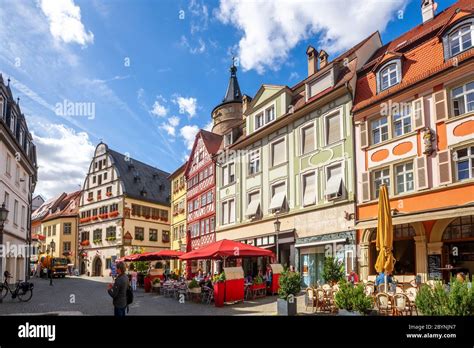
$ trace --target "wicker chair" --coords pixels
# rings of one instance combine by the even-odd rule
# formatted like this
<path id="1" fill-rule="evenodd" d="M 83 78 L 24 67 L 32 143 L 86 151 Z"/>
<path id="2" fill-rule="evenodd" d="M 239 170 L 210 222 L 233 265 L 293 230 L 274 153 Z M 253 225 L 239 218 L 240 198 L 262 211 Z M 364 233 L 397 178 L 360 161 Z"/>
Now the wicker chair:
<path id="1" fill-rule="evenodd" d="M 368 284 L 370 283 L 366 284 L 364 288 L 364 292 L 366 295 L 367 296 L 374 296 L 375 291 L 374 286 L 373 284 Z"/>
<path id="2" fill-rule="evenodd" d="M 399 294 L 403 294 L 405 293 L 402 287 L 397 285 L 396 288 L 396 294 L 401 293 Z"/>
<path id="3" fill-rule="evenodd" d="M 315 294 L 315 289 L 311 287 L 306 288 L 305 299 L 306 311 L 310 305 L 311 309 L 312 307 L 312 312 L 314 312 L 316 305 L 317 300 Z"/>
<path id="4" fill-rule="evenodd" d="M 410 300 L 406 294 L 400 293 L 396 293 L 393 298 L 394 314 L 397 315 L 405 315 L 412 314 Z"/>
<path id="5" fill-rule="evenodd" d="M 313 290 L 315 291 L 316 305 L 316 311 L 320 311 L 324 312 L 328 311 L 328 305 L 327 301 L 326 292 L 324 289 L 320 288 Z"/>
<path id="6" fill-rule="evenodd" d="M 408 297 L 409 298 L 412 311 L 412 315 L 413 313 L 414 310 L 418 316 L 418 314 L 417 307 L 415 302 L 418 291 L 418 289 L 414 287 L 409 287 L 411 288 L 406 289 L 405 293 Z"/>
<path id="7" fill-rule="evenodd" d="M 389 295 L 385 293 L 378 293 L 375 298 L 376 306 L 380 314 L 389 315 L 392 311 Z"/>
<path id="8" fill-rule="evenodd" d="M 323 284 L 322 287 L 323 290 L 327 292 L 327 291 L 331 290 L 331 285 L 327 284 Z"/>
<path id="9" fill-rule="evenodd" d="M 203 286 L 203 290 L 201 302 L 206 304 L 210 304 L 214 299 L 214 290 L 211 288 L 207 286 Z"/>

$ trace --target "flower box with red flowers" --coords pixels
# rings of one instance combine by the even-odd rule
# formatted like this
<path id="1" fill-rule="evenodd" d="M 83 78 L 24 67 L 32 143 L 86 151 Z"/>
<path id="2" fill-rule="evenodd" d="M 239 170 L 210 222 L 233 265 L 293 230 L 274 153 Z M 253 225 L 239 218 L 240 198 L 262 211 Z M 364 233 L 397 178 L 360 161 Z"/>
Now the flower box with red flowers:
<path id="1" fill-rule="evenodd" d="M 89 240 L 85 240 L 81 242 L 81 246 L 89 246 L 90 245 L 90 241 Z"/>
<path id="2" fill-rule="evenodd" d="M 92 219 L 90 220 L 95 221 L 99 219 L 99 217 L 98 216 L 94 216 L 90 218 Z"/>
<path id="3" fill-rule="evenodd" d="M 84 218 L 80 219 L 80 223 L 86 223 L 91 221 L 91 218 L 89 217 Z"/>
<path id="4" fill-rule="evenodd" d="M 107 192 L 106 195 L 107 197 L 111 197 L 112 196 L 112 192 Z"/>
<path id="5" fill-rule="evenodd" d="M 159 220 L 159 217 L 154 216 L 150 217 L 154 220 Z"/>
<path id="6" fill-rule="evenodd" d="M 109 215 L 108 213 L 102 213 L 104 214 L 100 214 L 99 217 L 101 219 L 106 219 L 110 216 Z"/>
<path id="7" fill-rule="evenodd" d="M 93 198 L 89 197 L 90 198 L 87 198 L 88 203 L 89 202 L 93 201 Z"/>
<path id="8" fill-rule="evenodd" d="M 150 219 L 152 217 L 149 215 L 144 215 L 143 217 L 146 219 Z"/>
<path id="9" fill-rule="evenodd" d="M 118 211 L 114 211 L 109 213 L 109 217 L 116 217 L 120 214 L 119 213 Z"/>
<path id="10" fill-rule="evenodd" d="M 97 200 L 101 200 L 103 198 L 101 196 L 97 196 Z"/>

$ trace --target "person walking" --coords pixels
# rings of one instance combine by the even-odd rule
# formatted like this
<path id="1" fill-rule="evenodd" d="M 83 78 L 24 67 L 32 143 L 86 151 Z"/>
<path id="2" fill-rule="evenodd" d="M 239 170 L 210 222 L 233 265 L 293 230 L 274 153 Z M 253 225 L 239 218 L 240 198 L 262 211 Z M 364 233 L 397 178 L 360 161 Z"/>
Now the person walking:
<path id="1" fill-rule="evenodd" d="M 129 283 L 127 275 L 125 273 L 126 271 L 124 262 L 118 262 L 116 266 L 118 275 L 113 284 L 108 284 L 108 291 L 109 295 L 113 298 L 114 314 L 116 316 L 126 316 L 127 300 L 127 290 Z"/>
<path id="2" fill-rule="evenodd" d="M 137 286 L 138 274 L 136 270 L 134 268 L 131 272 L 131 282 L 132 290 L 135 291 L 137 290 Z"/>

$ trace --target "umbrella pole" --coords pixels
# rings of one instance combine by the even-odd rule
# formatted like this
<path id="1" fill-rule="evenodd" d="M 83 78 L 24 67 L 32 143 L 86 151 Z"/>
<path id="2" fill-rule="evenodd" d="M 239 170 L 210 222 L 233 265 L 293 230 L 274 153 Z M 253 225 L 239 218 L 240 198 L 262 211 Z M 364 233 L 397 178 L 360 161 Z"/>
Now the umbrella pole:
<path id="1" fill-rule="evenodd" d="M 388 278 L 385 270 L 384 275 L 385 291 L 386 292 L 388 292 Z"/>

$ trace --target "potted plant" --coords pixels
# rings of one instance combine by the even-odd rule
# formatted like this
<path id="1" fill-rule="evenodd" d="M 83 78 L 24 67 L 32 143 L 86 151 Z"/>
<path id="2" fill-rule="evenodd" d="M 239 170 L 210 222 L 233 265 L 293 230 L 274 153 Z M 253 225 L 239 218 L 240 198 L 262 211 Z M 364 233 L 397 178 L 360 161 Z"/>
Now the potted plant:
<path id="1" fill-rule="evenodd" d="M 297 311 L 297 302 L 296 295 L 298 295 L 301 290 L 301 283 L 302 281 L 300 273 L 296 272 L 292 272 L 285 270 L 279 277 L 279 288 L 278 293 L 279 297 L 277 301 L 277 311 L 278 315 L 284 315 L 291 316 L 296 315 Z"/>
<path id="2" fill-rule="evenodd" d="M 116 239 L 116 237 L 112 236 L 106 237 L 106 240 L 109 241 L 115 241 Z"/>
<path id="3" fill-rule="evenodd" d="M 112 192 L 107 192 L 106 195 L 108 197 L 112 196 Z"/>
<path id="4" fill-rule="evenodd" d="M 251 287 L 252 290 L 256 290 L 261 289 L 266 287 L 264 286 L 266 286 L 263 278 L 259 275 L 258 275 L 253 279 Z"/>
<path id="5" fill-rule="evenodd" d="M 225 291 L 225 280 L 226 280 L 224 271 L 218 275 L 213 276 L 214 297 L 215 305 L 217 307 L 221 307 L 224 305 Z"/>
<path id="6" fill-rule="evenodd" d="M 90 245 L 90 241 L 89 240 L 85 240 L 81 242 L 81 246 L 89 246 Z"/>
<path id="7" fill-rule="evenodd" d="M 188 287 L 190 292 L 193 293 L 201 293 L 201 288 L 199 284 L 196 279 L 192 279 L 189 284 Z"/>
<path id="8" fill-rule="evenodd" d="M 469 287 L 467 282 L 461 282 L 455 278 L 452 278 L 449 286 L 443 285 L 441 281 L 435 283 L 433 288 L 427 285 L 423 285 L 417 294 L 415 302 L 418 310 L 424 315 L 435 316 L 470 316 L 474 315 L 474 289 Z"/>
<path id="9" fill-rule="evenodd" d="M 325 258 L 323 271 L 322 274 L 324 281 L 332 285 L 336 284 L 340 281 L 345 278 L 345 271 L 343 261 L 339 260 L 334 257 L 330 256 L 330 257 Z"/>
<path id="10" fill-rule="evenodd" d="M 344 279 L 339 282 L 339 289 L 335 295 L 335 303 L 339 310 L 339 315 L 357 315 L 356 311 L 361 314 L 368 314 L 372 310 L 373 306 L 373 302 L 371 298 L 365 294 L 363 285 L 361 284 L 355 286 L 351 283 Z"/>
<path id="11" fill-rule="evenodd" d="M 119 212 L 118 211 L 114 211 L 109 213 L 109 217 L 115 217 L 119 215 Z"/>
<path id="12" fill-rule="evenodd" d="M 94 244 L 102 243 L 101 242 L 103 241 L 100 239 L 95 239 L 93 240 Z"/>

